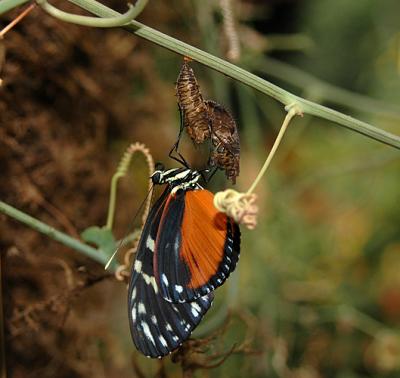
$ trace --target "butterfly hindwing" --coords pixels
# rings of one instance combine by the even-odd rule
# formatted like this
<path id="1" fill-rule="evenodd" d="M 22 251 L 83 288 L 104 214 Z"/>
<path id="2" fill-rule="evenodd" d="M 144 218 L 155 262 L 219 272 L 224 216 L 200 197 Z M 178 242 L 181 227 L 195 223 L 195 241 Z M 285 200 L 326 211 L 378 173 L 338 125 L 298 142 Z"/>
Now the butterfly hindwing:
<path id="1" fill-rule="evenodd" d="M 180 190 L 167 198 L 156 239 L 154 257 L 155 275 L 161 295 L 168 301 L 181 303 L 192 301 L 207 294 L 221 285 L 235 268 L 238 260 L 240 249 L 240 231 L 238 225 L 225 215 L 217 210 L 213 204 L 213 194 L 203 189 L 195 190 Z"/>
<path id="2" fill-rule="evenodd" d="M 213 298 L 211 294 L 200 298 L 190 303 L 178 303 L 174 304 L 167 301 L 161 296 L 154 276 L 153 263 L 153 255 L 157 233 L 160 223 L 161 215 L 170 192 L 167 188 L 153 207 L 146 221 L 138 247 L 135 261 L 132 270 L 132 275 L 128 290 L 128 302 L 129 320 L 132 338 L 137 348 L 145 355 L 151 357 L 161 357 L 170 353 L 185 341 L 200 321 L 211 305 Z"/>

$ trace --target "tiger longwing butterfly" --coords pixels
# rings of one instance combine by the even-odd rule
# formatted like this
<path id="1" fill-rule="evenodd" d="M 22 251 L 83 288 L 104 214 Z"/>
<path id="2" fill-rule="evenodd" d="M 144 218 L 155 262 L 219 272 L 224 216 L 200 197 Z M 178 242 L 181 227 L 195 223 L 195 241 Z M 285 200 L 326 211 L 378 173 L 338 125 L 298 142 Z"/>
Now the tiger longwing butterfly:
<path id="1" fill-rule="evenodd" d="M 213 298 L 212 290 L 221 285 L 235 268 L 240 253 L 240 231 L 238 225 L 224 214 L 217 211 L 214 206 L 212 193 L 202 188 L 198 182 L 201 176 L 199 172 L 185 168 L 178 168 L 165 171 L 158 170 L 151 176 L 154 184 L 168 184 L 163 193 L 152 208 L 145 224 L 139 243 L 128 290 L 128 306 L 130 327 L 133 340 L 137 348 L 145 355 L 151 357 L 162 357 L 179 347 L 191 334 L 211 305 Z"/>

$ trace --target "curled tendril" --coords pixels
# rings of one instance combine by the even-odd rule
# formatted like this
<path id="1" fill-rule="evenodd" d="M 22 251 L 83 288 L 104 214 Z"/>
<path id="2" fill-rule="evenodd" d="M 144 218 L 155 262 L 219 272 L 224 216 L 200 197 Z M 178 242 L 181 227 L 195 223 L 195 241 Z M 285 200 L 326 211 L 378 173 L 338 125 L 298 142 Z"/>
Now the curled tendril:
<path id="1" fill-rule="evenodd" d="M 228 189 L 224 191 L 216 193 L 214 197 L 214 206 L 220 211 L 225 213 L 235 221 L 236 223 L 245 225 L 249 229 L 254 229 L 257 223 L 257 219 L 258 207 L 255 203 L 257 196 L 253 193 L 240 193 L 232 189 Z"/>
<path id="2" fill-rule="evenodd" d="M 135 152 L 141 152 L 145 156 L 148 166 L 150 174 L 154 171 L 154 161 L 150 152 L 148 148 L 144 144 L 140 143 L 134 143 L 129 146 L 121 159 L 116 171 L 112 178 L 110 188 L 110 195 L 108 215 L 107 219 L 106 228 L 112 229 L 114 217 L 115 209 L 116 198 L 117 184 L 120 178 L 125 176 L 130 165 L 131 164 L 132 156 Z M 143 225 L 146 219 L 150 206 L 151 196 L 149 196 L 146 205 L 142 220 Z M 149 180 L 149 192 L 152 189 L 151 180 Z"/>
<path id="3" fill-rule="evenodd" d="M 76 24 L 84 26 L 104 28 L 119 27 L 127 24 L 138 16 L 142 11 L 147 4 L 148 0 L 138 0 L 135 6 L 128 4 L 128 11 L 124 14 L 113 17 L 102 18 L 96 17 L 78 15 L 69 13 L 61 10 L 48 3 L 47 0 L 36 0 L 37 4 L 46 12 L 52 16 L 62 21 Z"/>
<path id="4" fill-rule="evenodd" d="M 133 154 L 137 152 L 141 152 L 145 156 L 150 174 L 154 172 L 155 167 L 153 158 L 148 148 L 144 144 L 136 142 L 131 144 L 127 149 L 122 157 L 115 173 L 112 178 L 110 188 L 110 193 L 109 208 L 106 227 L 111 230 L 113 224 L 115 209 L 117 185 L 119 179 L 125 176 L 130 166 Z M 129 273 L 130 259 L 136 252 L 141 232 L 139 232 L 134 239 L 134 245 L 126 253 L 124 257 L 124 264 L 118 266 L 115 273 L 116 279 L 122 281 L 129 278 Z M 143 229 L 145 223 L 150 209 L 151 200 L 153 187 L 151 179 L 149 179 L 149 194 L 147 197 L 146 203 L 142 218 L 142 224 L 141 229 Z M 109 266 L 119 249 L 119 246 L 110 258 L 105 266 L 107 270 Z"/>
<path id="5" fill-rule="evenodd" d="M 124 263 L 120 265 L 116 268 L 115 275 L 116 279 L 119 281 L 128 281 L 130 274 L 129 267 L 130 269 L 132 257 L 136 254 L 139 241 L 139 237 L 137 237 L 134 242 L 134 245 L 127 251 L 126 252 L 124 256 Z"/>

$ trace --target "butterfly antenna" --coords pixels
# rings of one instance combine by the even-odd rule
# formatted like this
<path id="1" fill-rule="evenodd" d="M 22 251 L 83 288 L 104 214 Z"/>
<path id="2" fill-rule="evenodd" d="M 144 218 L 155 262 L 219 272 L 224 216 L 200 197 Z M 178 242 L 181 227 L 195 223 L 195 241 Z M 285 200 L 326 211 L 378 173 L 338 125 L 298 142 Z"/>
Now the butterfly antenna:
<path id="1" fill-rule="evenodd" d="M 150 195 L 150 203 L 152 200 L 152 196 L 154 185 L 152 185 L 146 196 L 139 207 L 134 216 L 132 220 L 128 226 L 126 233 L 125 231 L 125 236 L 121 239 L 118 245 L 118 246 L 110 258 L 107 262 L 104 269 L 107 270 L 109 267 L 112 261 L 121 248 L 128 236 L 133 227 L 134 223 L 138 216 L 141 211 L 148 201 Z M 147 214 L 146 217 L 147 219 Z M 143 229 L 143 224 L 142 227 Z"/>
<path id="2" fill-rule="evenodd" d="M 208 172 L 204 172 L 209 174 L 208 175 L 203 177 L 205 182 L 208 183 L 210 182 L 212 178 L 216 173 L 218 171 L 218 167 L 214 167 L 211 171 L 209 169 Z"/>

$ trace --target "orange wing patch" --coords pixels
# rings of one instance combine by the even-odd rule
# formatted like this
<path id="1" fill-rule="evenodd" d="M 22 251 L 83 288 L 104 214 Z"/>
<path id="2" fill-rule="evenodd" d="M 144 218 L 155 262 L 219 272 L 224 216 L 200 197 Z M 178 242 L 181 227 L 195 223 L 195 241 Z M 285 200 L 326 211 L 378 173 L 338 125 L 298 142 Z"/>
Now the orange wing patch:
<path id="1" fill-rule="evenodd" d="M 180 251 L 180 255 L 187 265 L 191 273 L 191 280 L 188 286 L 195 289 L 204 285 L 217 273 L 220 264 L 224 256 L 224 251 L 227 232 L 227 216 L 216 209 L 213 204 L 213 194 L 206 190 L 195 190 L 186 192 L 185 201 L 185 210 L 182 223 L 182 242 Z"/>

